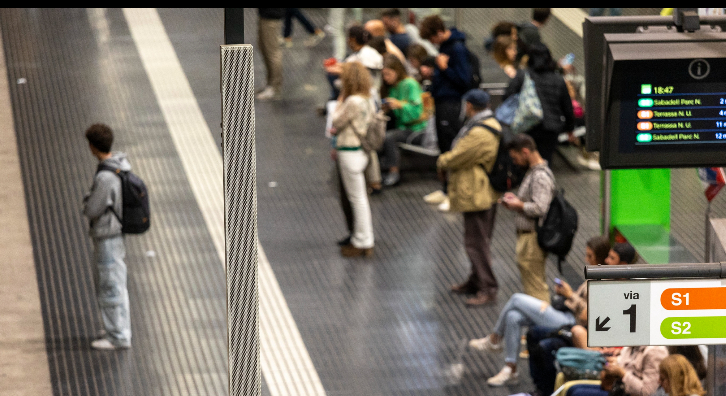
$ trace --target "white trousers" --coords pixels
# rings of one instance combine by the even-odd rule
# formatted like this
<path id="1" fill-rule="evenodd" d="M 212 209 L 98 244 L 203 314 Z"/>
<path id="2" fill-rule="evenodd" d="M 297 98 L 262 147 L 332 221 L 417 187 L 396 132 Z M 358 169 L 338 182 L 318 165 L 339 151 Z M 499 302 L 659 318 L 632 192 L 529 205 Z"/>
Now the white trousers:
<path id="1" fill-rule="evenodd" d="M 374 246 L 374 240 L 371 211 L 368 198 L 364 173 L 368 162 L 368 157 L 364 151 L 360 150 L 341 150 L 337 151 L 338 161 L 344 188 L 352 209 L 354 221 L 354 228 L 351 237 L 351 244 L 357 248 L 369 248 Z"/>

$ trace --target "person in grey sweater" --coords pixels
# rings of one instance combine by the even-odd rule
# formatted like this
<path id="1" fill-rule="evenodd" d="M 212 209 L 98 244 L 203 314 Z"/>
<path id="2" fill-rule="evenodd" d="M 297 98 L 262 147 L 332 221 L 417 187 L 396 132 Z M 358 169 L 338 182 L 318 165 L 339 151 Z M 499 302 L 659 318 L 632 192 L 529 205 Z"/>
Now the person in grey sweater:
<path id="1" fill-rule="evenodd" d="M 129 298 L 127 288 L 127 270 L 124 262 L 125 250 L 121 221 L 122 215 L 122 197 L 121 180 L 113 171 L 101 170 L 96 172 L 90 191 L 83 200 L 83 213 L 90 221 L 90 235 L 93 241 L 94 253 L 94 283 L 104 328 L 102 336 L 91 343 L 92 348 L 102 350 L 112 350 L 130 347 L 131 337 L 129 306 Z M 113 133 L 109 126 L 102 124 L 94 124 L 86 130 L 85 135 L 89 143 L 90 151 L 99 160 L 99 166 L 104 165 L 127 172 L 132 168 L 124 153 L 112 153 Z"/>

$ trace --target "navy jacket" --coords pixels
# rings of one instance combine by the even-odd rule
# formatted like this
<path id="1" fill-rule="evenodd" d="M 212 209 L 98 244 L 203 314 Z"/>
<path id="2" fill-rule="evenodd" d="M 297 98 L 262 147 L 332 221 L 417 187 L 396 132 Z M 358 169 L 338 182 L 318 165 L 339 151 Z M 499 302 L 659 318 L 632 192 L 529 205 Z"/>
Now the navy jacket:
<path id="1" fill-rule="evenodd" d="M 468 57 L 468 51 L 465 45 L 465 35 L 455 28 L 450 28 L 451 34 L 449 39 L 440 44 L 439 53 L 449 55 L 448 69 L 442 71 L 436 66 L 432 80 L 431 92 L 432 96 L 435 100 L 446 99 L 451 99 L 460 100 L 463 95 L 468 89 L 473 73 Z"/>

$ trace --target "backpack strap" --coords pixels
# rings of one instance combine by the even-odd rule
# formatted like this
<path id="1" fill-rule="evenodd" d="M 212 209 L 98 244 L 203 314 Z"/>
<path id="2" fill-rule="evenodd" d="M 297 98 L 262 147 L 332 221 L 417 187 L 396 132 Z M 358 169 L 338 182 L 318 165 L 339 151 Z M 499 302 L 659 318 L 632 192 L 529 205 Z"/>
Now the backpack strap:
<path id="1" fill-rule="evenodd" d="M 119 179 L 122 184 L 123 180 L 120 172 L 124 172 L 119 168 L 114 167 L 101 163 L 100 163 L 97 168 L 96 174 L 102 171 L 109 171 L 115 174 Z M 111 210 L 119 222 L 122 223 L 122 218 L 118 214 L 113 208 L 112 206 L 108 206 L 106 211 Z"/>
<path id="2" fill-rule="evenodd" d="M 498 131 L 494 128 L 482 122 L 495 116 L 491 116 L 479 121 L 470 128 L 471 129 L 478 126 L 482 127 L 486 129 L 496 136 L 500 136 L 500 145 L 501 143 L 501 131 Z M 490 173 L 486 171 L 486 167 L 481 162 L 479 165 L 485 172 L 485 173 L 489 174 Z M 496 151 L 499 151 L 499 147 L 498 150 Z"/>

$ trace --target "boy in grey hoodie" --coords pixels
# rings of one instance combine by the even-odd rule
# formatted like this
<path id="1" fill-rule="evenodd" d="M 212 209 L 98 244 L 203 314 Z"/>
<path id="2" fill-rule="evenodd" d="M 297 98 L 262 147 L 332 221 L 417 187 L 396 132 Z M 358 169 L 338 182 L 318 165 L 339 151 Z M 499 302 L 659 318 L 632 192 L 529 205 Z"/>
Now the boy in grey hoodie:
<path id="1" fill-rule="evenodd" d="M 124 262 L 125 248 L 120 219 L 123 215 L 122 210 L 122 200 L 121 179 L 113 172 L 106 169 L 96 172 L 90 192 L 85 196 L 83 203 L 83 214 L 90 220 L 90 233 L 94 247 L 94 282 L 104 327 L 103 335 L 90 344 L 94 349 L 111 350 L 130 347 L 131 335 L 128 292 L 126 284 L 127 278 L 127 270 Z M 102 124 L 94 124 L 86 130 L 85 136 L 89 142 L 90 151 L 99 161 L 99 165 L 106 165 L 122 171 L 128 171 L 132 168 L 124 153 L 112 153 L 113 133 L 109 126 Z"/>

